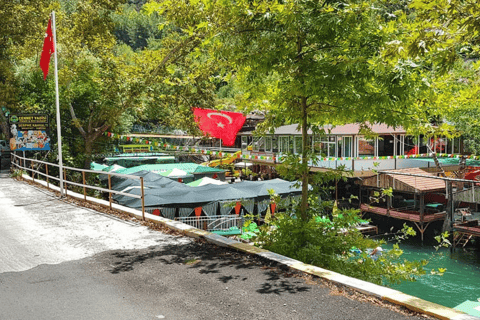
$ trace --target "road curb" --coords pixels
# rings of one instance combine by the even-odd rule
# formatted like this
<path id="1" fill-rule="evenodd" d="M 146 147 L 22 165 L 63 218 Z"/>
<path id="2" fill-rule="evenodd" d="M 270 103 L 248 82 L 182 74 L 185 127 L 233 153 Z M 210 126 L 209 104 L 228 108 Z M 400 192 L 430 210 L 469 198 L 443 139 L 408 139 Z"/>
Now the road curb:
<path id="1" fill-rule="evenodd" d="M 403 306 L 413 311 L 425 314 L 444 320 L 480 320 L 480 318 L 466 314 L 466 313 L 415 297 L 396 290 L 347 276 L 325 269 L 304 263 L 300 261 L 241 242 L 213 233 L 198 229 L 184 223 L 145 213 L 145 220 L 158 224 L 193 238 L 203 238 L 208 242 L 219 246 L 229 248 L 246 253 L 258 256 L 276 262 L 294 270 L 313 275 L 340 285 L 348 287 L 365 294 L 370 295 L 397 305 Z M 124 212 L 141 220 L 143 217 L 141 211 L 116 204 L 112 204 L 112 208 Z M 110 207 L 109 202 L 91 197 L 87 197 L 87 200 L 105 207 Z M 82 200 L 84 200 L 84 195 L 68 191 L 68 196 Z M 46 181 L 36 180 L 34 182 L 46 187 Z M 49 188 L 59 192 L 58 187 L 50 184 Z M 23 175 L 23 179 L 31 181 L 34 180 L 27 175 Z"/>

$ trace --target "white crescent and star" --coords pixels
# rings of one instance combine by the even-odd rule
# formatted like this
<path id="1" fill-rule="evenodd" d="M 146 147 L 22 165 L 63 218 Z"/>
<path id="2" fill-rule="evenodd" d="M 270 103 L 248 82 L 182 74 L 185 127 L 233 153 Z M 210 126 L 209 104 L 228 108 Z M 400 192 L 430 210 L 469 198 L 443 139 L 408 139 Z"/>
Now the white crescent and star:
<path id="1" fill-rule="evenodd" d="M 213 116 L 218 116 L 223 117 L 229 121 L 229 123 L 230 125 L 233 121 L 231 117 L 225 114 L 220 113 L 216 112 L 211 112 L 207 114 L 207 116 L 208 118 L 214 120 L 210 117 Z M 221 122 L 218 122 L 217 125 L 219 127 L 224 128 L 225 126 L 226 125 Z"/>

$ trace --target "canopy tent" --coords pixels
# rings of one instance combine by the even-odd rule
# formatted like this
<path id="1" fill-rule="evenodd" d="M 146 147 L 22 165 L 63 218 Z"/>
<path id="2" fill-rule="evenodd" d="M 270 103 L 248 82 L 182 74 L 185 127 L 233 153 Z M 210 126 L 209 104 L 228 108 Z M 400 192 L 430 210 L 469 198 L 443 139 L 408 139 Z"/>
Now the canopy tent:
<path id="1" fill-rule="evenodd" d="M 187 172 L 177 168 L 175 168 L 166 176 L 171 177 L 184 177 L 188 175 L 188 173 Z"/>
<path id="2" fill-rule="evenodd" d="M 239 168 L 243 168 L 252 166 L 254 164 L 251 162 L 238 162 L 234 164 L 234 167 Z"/>
<path id="3" fill-rule="evenodd" d="M 111 173 L 117 173 L 117 172 L 125 169 L 125 168 L 116 164 L 114 164 L 114 165 L 106 167 L 100 171 L 103 171 Z M 100 174 L 99 177 L 100 180 L 104 182 L 108 180 L 108 175 L 106 174 Z M 112 182 L 118 177 L 111 176 Z"/>
<path id="4" fill-rule="evenodd" d="M 100 171 L 108 167 L 107 165 L 101 164 L 95 162 L 91 162 L 90 167 L 93 170 Z"/>
<path id="5" fill-rule="evenodd" d="M 174 185 L 164 188 L 157 188 L 152 184 L 147 185 L 151 188 L 145 190 L 145 206 L 150 207 L 195 207 L 204 205 L 212 202 L 225 201 L 230 201 L 246 199 L 251 199 L 258 201 L 269 197 L 268 189 L 273 189 L 276 194 L 285 197 L 291 195 L 297 195 L 301 193 L 301 187 L 295 187 L 295 183 L 279 179 L 274 180 L 251 182 L 242 182 L 234 184 L 216 185 L 205 185 L 194 188 L 181 184 L 181 186 Z M 134 208 L 141 208 L 141 199 L 137 199 L 124 196 L 116 196 L 113 198 L 123 205 Z M 141 191 L 135 188 L 130 190 L 129 193 L 139 195 Z"/>
<path id="6" fill-rule="evenodd" d="M 170 164 L 150 164 L 133 167 L 120 171 L 119 173 L 127 174 L 131 174 L 142 170 L 151 171 L 159 173 L 170 172 L 175 169 L 181 170 L 189 174 L 200 172 L 208 172 L 215 173 L 224 172 L 226 171 L 221 169 L 215 168 L 205 167 L 195 163 L 172 163 Z"/>
<path id="7" fill-rule="evenodd" d="M 159 174 L 148 171 L 140 171 L 131 175 L 142 177 L 144 178 L 144 186 L 150 188 L 171 188 L 180 186 L 185 188 L 185 185 L 163 176 Z M 122 190 L 128 187 L 133 186 L 140 186 L 141 183 L 139 179 L 131 179 L 119 177 L 112 177 L 112 189 L 117 191 Z"/>
<path id="8" fill-rule="evenodd" d="M 126 156 L 122 154 L 114 157 L 108 157 L 103 160 L 109 165 L 116 164 L 120 165 L 124 167 L 129 167 L 136 166 L 144 164 L 167 163 L 175 163 L 175 157 L 166 155 L 148 155 L 144 156 L 140 155 L 132 156 Z"/>
<path id="9" fill-rule="evenodd" d="M 195 187 L 202 186 L 210 184 L 216 185 L 220 185 L 227 184 L 227 182 L 221 181 L 207 177 L 202 177 L 204 178 L 199 179 L 187 184 L 187 185 L 191 187 Z"/>
<path id="10" fill-rule="evenodd" d="M 125 168 L 119 165 L 115 164 L 104 168 L 103 170 L 102 168 L 102 171 L 111 172 L 117 172 L 122 173 L 118 171 L 121 171 L 125 169 Z"/>

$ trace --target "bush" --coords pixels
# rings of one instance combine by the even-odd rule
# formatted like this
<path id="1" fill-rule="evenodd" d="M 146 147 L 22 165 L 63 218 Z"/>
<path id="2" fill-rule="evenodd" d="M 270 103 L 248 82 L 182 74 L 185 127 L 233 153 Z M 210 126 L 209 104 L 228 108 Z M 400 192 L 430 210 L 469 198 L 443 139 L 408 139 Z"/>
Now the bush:
<path id="1" fill-rule="evenodd" d="M 378 284 L 398 283 L 405 280 L 415 281 L 415 277 L 426 273 L 422 266 L 426 265 L 426 260 L 410 262 L 401 259 L 402 251 L 397 244 L 390 250 L 384 252 L 376 262 L 367 252 L 383 243 L 366 238 L 354 227 L 361 219 L 357 210 L 349 210 L 342 210 L 339 214 L 329 218 L 314 216 L 307 221 L 285 214 L 280 214 L 268 224 L 262 226 L 260 233 L 255 239 L 256 244 L 266 249 L 313 265 Z"/>

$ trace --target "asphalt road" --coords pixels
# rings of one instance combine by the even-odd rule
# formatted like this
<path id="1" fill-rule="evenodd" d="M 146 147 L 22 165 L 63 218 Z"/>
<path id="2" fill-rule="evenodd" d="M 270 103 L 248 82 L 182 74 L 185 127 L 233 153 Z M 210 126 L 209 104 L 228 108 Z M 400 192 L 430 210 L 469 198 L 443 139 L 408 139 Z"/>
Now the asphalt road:
<path id="1" fill-rule="evenodd" d="M 349 299 L 322 285 L 278 271 L 256 258 L 187 238 L 168 235 L 88 209 L 78 207 L 55 198 L 48 192 L 14 180 L 3 174 L 0 178 L 0 319 L 12 320 L 95 319 L 115 320 L 132 319 L 422 319 L 418 317 L 407 316 L 374 304 Z"/>

